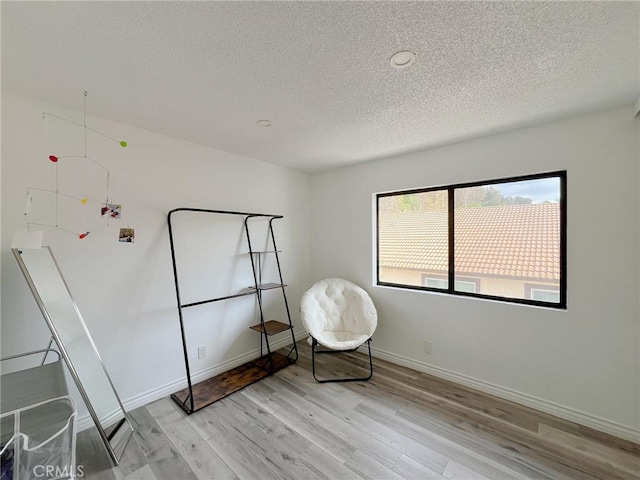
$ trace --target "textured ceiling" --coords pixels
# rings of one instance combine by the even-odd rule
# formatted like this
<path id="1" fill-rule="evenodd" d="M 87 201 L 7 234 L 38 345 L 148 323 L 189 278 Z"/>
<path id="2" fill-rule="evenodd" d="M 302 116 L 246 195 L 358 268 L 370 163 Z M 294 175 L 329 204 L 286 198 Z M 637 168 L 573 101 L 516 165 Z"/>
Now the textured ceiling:
<path id="1" fill-rule="evenodd" d="M 83 90 L 89 91 L 89 113 L 250 157 L 306 171 L 316 171 L 417 150 L 586 111 L 634 102 L 639 95 L 640 3 L 629 2 L 83 2 L 2 2 L 2 89 L 81 111 Z M 389 56 L 405 48 L 416 53 L 416 63 L 399 71 L 390 67 Z M 272 121 L 270 128 L 255 125 L 260 118 Z"/>

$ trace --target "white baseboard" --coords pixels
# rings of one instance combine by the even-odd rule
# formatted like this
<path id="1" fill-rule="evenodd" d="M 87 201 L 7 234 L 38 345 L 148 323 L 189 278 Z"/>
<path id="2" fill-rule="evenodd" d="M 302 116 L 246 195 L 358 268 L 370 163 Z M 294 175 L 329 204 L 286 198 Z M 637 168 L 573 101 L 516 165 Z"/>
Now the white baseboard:
<path id="1" fill-rule="evenodd" d="M 165 397 L 182 389 L 187 387 L 187 383 L 186 378 L 182 378 L 123 401 L 123 406 L 127 412 L 148 404 L 152 402 Z M 192 382 L 197 383 L 241 365 L 259 357 L 260 353 L 260 349 L 256 349 L 242 355 L 192 374 Z M 78 432 L 94 426 L 94 422 L 88 412 L 77 419 L 76 425 Z M 290 337 L 270 343 L 272 351 L 290 345 Z M 294 334 L 296 341 L 306 338 L 307 334 L 305 331 Z M 106 417 L 107 423 L 110 418 L 118 416 L 116 411 Z"/>
<path id="2" fill-rule="evenodd" d="M 640 443 L 640 431 L 593 415 L 546 400 L 452 371 L 379 349 L 372 346 L 372 356 L 425 373 L 502 398 L 581 425 L 636 443 Z"/>

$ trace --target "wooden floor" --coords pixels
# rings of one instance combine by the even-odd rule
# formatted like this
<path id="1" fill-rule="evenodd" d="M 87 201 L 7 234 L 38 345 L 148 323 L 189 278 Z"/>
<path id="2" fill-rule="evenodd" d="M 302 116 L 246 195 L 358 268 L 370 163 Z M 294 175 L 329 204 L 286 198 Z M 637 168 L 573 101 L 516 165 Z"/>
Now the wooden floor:
<path id="1" fill-rule="evenodd" d="M 369 382 L 319 384 L 313 381 L 310 368 L 310 349 L 306 342 L 299 342 L 300 358 L 297 363 L 189 416 L 167 397 L 131 412 L 135 433 L 118 467 L 112 469 L 93 430 L 78 435 L 77 463 L 82 466 L 83 479 L 172 480 L 205 479 L 461 479 L 640 479 L 640 446 L 434 377 L 376 359 L 374 376 Z M 321 371 L 362 374 L 366 366 L 365 357 L 359 354 L 320 355 Z"/>

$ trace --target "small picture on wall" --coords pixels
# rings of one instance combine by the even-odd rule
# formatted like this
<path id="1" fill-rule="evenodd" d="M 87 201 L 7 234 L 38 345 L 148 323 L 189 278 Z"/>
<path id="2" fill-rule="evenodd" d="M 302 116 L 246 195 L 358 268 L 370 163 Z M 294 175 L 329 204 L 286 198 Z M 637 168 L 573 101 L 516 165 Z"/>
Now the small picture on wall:
<path id="1" fill-rule="evenodd" d="M 101 211 L 101 216 L 104 218 L 121 219 L 121 205 L 111 204 L 103 204 Z"/>
<path id="2" fill-rule="evenodd" d="M 133 228 L 120 228 L 119 238 L 119 242 L 128 243 L 134 243 L 135 241 L 135 232 Z"/>

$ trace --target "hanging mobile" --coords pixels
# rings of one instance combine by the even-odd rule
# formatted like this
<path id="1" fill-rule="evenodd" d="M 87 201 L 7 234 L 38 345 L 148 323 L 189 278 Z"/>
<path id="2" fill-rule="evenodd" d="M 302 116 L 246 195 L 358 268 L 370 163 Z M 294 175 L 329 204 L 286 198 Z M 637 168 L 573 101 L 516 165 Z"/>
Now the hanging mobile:
<path id="1" fill-rule="evenodd" d="M 87 126 L 87 107 L 86 109 L 88 91 L 84 91 L 84 120 L 82 124 L 54 114 L 43 112 L 43 121 L 47 116 L 59 119 L 83 128 L 84 138 L 84 151 L 83 155 L 73 155 L 59 156 L 51 154 L 48 158 L 51 162 L 55 164 L 56 171 L 55 182 L 55 190 L 31 187 L 27 187 L 27 196 L 24 214 L 29 215 L 32 210 L 33 198 L 32 191 L 41 191 L 55 195 L 55 224 L 49 224 L 30 222 L 26 223 L 28 231 L 32 225 L 44 226 L 54 228 L 76 235 L 80 239 L 84 239 L 91 233 L 109 227 L 109 219 L 119 219 L 121 216 L 121 205 L 115 205 L 109 195 L 109 186 L 110 172 L 105 166 L 93 158 L 87 155 L 87 131 L 93 132 L 119 144 L 123 148 L 127 146 L 127 142 L 123 140 L 119 141 L 105 134 Z M 101 209 L 101 216 L 106 219 L 106 224 L 101 227 L 92 230 L 79 233 L 70 230 L 61 226 L 59 220 L 59 202 L 60 196 L 71 198 L 79 201 L 84 205 L 88 203 L 88 199 L 84 197 L 80 198 L 59 191 L 59 174 L 58 165 L 62 159 L 78 158 L 89 160 L 97 165 L 105 172 L 106 178 L 106 186 L 105 201 Z"/>

